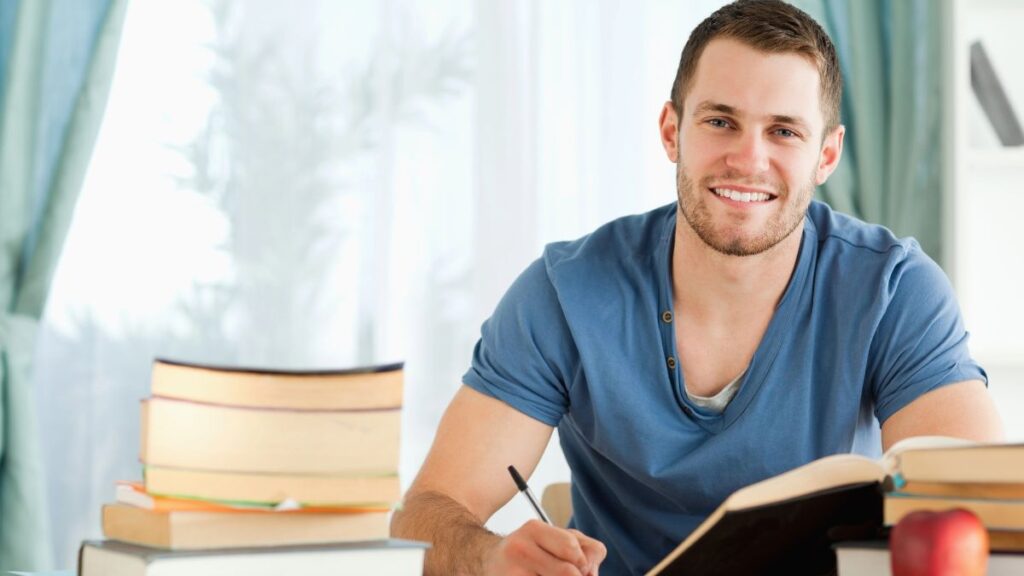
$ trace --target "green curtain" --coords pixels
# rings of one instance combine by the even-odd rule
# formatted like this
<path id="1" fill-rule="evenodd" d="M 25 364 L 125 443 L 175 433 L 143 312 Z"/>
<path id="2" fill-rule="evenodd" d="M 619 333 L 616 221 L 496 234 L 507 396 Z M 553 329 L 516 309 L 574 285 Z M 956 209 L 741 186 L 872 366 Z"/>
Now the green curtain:
<path id="1" fill-rule="evenodd" d="M 52 277 L 105 108 L 127 0 L 0 0 L 0 295 L 3 306 L 0 310 L 0 571 L 47 569 L 52 561 L 42 466 L 38 451 L 31 384 L 36 331 Z"/>
<path id="2" fill-rule="evenodd" d="M 930 0 L 791 0 L 793 4 L 808 12 L 824 26 L 835 43 L 840 58 L 844 82 L 842 120 L 847 129 L 843 162 L 827 183 L 819 190 L 821 198 L 837 209 L 890 228 L 899 236 L 915 236 L 927 253 L 939 263 L 943 263 L 943 166 L 943 147 L 950 133 L 943 121 L 944 94 L 943 85 L 946 54 L 943 37 L 949 13 L 949 2 Z"/>

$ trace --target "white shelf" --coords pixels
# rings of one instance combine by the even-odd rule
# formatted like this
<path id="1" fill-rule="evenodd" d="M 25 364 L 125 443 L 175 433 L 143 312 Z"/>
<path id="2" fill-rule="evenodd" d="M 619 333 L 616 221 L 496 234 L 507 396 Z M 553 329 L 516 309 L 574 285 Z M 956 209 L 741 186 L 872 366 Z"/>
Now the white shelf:
<path id="1" fill-rule="evenodd" d="M 1024 169 L 1024 146 L 984 149 L 971 149 L 967 151 L 967 164 L 968 168 L 1016 168 Z"/>
<path id="2" fill-rule="evenodd" d="M 1024 358 L 1022 358 L 1019 350 L 1008 347 L 972 347 L 971 348 L 972 357 L 976 360 L 986 369 L 992 368 L 1001 372 L 1010 372 L 1019 373 L 1023 377 L 1019 379 L 1024 385 Z"/>
<path id="3" fill-rule="evenodd" d="M 1024 383 L 1024 330 L 1024 305 L 1018 302 L 1024 292 L 1024 269 L 1014 247 L 1019 244 L 1020 215 L 1024 209 L 1024 147 L 1001 147 L 996 133 L 970 86 L 970 43 L 980 39 L 1019 120 L 1024 118 L 1024 69 L 1020 65 L 1020 54 L 1024 53 L 1024 37 L 1018 24 L 1024 21 L 1024 0 L 947 0 L 951 7 L 948 81 L 947 92 L 950 96 L 947 120 L 954 133 L 947 149 L 949 190 L 946 203 L 947 233 L 953 240 L 948 259 L 967 329 L 971 332 L 971 352 L 984 365 L 1003 372 L 993 381 Z"/>

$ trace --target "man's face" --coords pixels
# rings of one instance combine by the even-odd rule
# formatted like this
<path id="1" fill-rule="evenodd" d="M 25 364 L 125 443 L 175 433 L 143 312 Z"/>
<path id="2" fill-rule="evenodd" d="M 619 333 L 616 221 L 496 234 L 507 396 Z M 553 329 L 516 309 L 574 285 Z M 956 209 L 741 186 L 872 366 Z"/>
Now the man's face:
<path id="1" fill-rule="evenodd" d="M 794 53 L 766 54 L 732 39 L 715 39 L 705 47 L 685 101 L 682 118 L 676 118 L 670 104 L 662 114 L 662 139 L 671 160 L 677 162 L 677 184 L 680 210 L 692 230 L 711 248 L 726 255 L 744 256 L 761 254 L 787 238 L 800 226 L 816 185 L 823 183 L 839 161 L 843 132 L 842 126 L 823 139 L 824 121 L 820 102 L 818 69 L 808 58 Z"/>

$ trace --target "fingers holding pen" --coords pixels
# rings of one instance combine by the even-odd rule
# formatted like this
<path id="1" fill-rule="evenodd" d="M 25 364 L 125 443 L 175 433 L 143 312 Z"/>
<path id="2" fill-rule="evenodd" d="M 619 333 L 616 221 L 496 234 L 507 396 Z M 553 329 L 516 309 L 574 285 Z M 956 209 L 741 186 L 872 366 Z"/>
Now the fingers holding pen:
<path id="1" fill-rule="evenodd" d="M 604 544 L 598 540 L 590 537 L 575 529 L 567 530 L 576 537 L 587 559 L 589 570 L 584 572 L 584 576 L 597 576 L 598 572 L 598 567 L 607 555 L 607 550 Z"/>
<path id="2" fill-rule="evenodd" d="M 586 576 L 597 574 L 597 567 L 604 558 L 604 547 L 601 543 L 578 532 L 555 527 L 538 520 L 531 520 L 502 540 L 489 555 L 486 568 L 487 574 L 537 574 L 547 576 Z"/>
<path id="3" fill-rule="evenodd" d="M 504 539 L 497 547 L 497 559 L 515 571 L 497 573 L 519 574 L 518 569 L 526 569 L 526 574 L 581 576 L 596 576 L 600 565 L 607 553 L 605 545 L 575 529 L 564 529 L 553 526 L 527 484 L 514 465 L 509 465 L 507 469 L 517 487 L 542 520 L 531 520 Z"/>
<path id="4" fill-rule="evenodd" d="M 531 520 L 523 526 L 541 549 L 560 561 L 571 564 L 577 568 L 580 574 L 586 574 L 590 567 L 590 563 L 579 538 L 572 531 L 552 526 L 537 520 Z"/>

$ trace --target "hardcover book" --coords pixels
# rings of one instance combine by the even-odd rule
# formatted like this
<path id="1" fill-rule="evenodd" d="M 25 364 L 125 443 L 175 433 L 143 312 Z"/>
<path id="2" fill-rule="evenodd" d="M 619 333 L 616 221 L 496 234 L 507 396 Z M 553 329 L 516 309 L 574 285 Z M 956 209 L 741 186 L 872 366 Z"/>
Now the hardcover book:
<path id="1" fill-rule="evenodd" d="M 304 474 L 384 475 L 397 473 L 401 411 L 397 408 L 374 410 L 327 410 L 262 408 L 204 403 L 155 396 L 142 401 L 142 442 L 140 458 L 145 465 L 200 470 L 263 473 Z"/>
<path id="2" fill-rule="evenodd" d="M 423 558 L 427 544 L 401 540 L 380 540 L 342 544 L 230 549 L 218 549 L 195 551 L 169 551 L 112 541 L 88 541 L 83 543 L 79 555 L 78 576 L 278 576 L 284 574 L 301 574 L 305 576 L 335 576 L 345 574 L 372 574 L 376 576 L 419 576 L 423 569 Z"/>
<path id="3" fill-rule="evenodd" d="M 175 550 L 267 546 L 383 539 L 388 537 L 388 510 L 367 510 L 355 512 L 329 512 L 246 510 L 149 510 L 124 504 L 108 504 L 102 508 L 102 523 L 104 536 L 112 539 L 151 547 Z"/>
<path id="4" fill-rule="evenodd" d="M 269 370 L 194 364 L 157 358 L 154 363 L 151 378 L 151 391 L 154 396 L 216 404 L 257 407 L 330 410 L 384 409 L 401 407 L 403 390 L 403 367 L 402 363 L 337 370 Z"/>
<path id="5" fill-rule="evenodd" d="M 241 503 L 266 506 L 275 506 L 284 501 L 289 500 L 308 506 L 371 505 L 379 504 L 391 505 L 400 499 L 400 484 L 397 471 L 382 474 L 334 475 L 321 475 L 281 473 L 267 474 L 226 471 L 197 470 L 152 466 L 145 466 L 145 489 L 149 494 L 181 498 L 198 499 L 236 504 Z"/>

